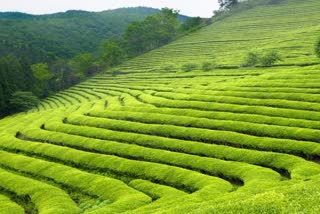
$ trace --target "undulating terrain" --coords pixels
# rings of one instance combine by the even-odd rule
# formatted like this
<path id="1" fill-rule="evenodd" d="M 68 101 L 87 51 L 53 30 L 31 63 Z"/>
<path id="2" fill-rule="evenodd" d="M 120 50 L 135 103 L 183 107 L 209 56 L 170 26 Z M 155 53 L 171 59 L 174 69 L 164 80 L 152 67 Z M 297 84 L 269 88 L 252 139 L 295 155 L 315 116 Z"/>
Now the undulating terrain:
<path id="1" fill-rule="evenodd" d="M 231 15 L 159 49 L 150 52 L 42 101 L 36 109 L 0 120 L 0 213 L 26 213 L 59 214 L 84 213 L 92 214 L 119 213 L 320 213 L 320 61 L 313 52 L 316 39 L 320 33 L 320 0 L 286 0 L 276 4 L 266 4 Z M 272 67 L 239 68 L 248 52 L 253 49 L 264 51 L 278 50 L 283 60 Z M 218 68 L 205 72 L 200 69 L 201 63 L 214 62 Z M 198 64 L 199 68 L 185 73 L 181 68 L 189 63 Z"/>

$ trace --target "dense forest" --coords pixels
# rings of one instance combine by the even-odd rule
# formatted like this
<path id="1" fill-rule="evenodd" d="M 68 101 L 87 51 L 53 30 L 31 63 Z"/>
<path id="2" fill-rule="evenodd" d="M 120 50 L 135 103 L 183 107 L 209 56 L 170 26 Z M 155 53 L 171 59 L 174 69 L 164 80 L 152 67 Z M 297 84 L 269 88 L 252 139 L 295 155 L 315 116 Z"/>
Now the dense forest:
<path id="1" fill-rule="evenodd" d="M 33 62 L 44 61 L 50 59 L 54 59 L 58 57 L 69 58 L 82 53 L 95 51 L 102 41 L 106 39 L 119 37 L 125 30 L 128 24 L 134 21 L 143 19 L 147 16 L 159 12 L 159 10 L 148 8 L 139 7 L 137 8 L 125 8 L 100 12 L 70 11 L 48 15 L 31 15 L 27 14 L 10 12 L 4 13 L 0 13 L 0 55 L 11 53 L 19 56 L 23 55 Z"/>
<path id="2" fill-rule="evenodd" d="M 48 96 L 56 92 L 67 88 L 89 77 L 106 68 L 120 64 L 124 61 L 163 45 L 181 36 L 208 24 L 211 19 L 191 18 L 180 15 L 178 11 L 166 8 L 160 10 L 138 7 L 140 8 L 125 8 L 97 13 L 82 11 L 71 11 L 49 15 L 41 15 L 37 16 L 20 13 L 0 13 L 0 22 L 1 26 L 0 35 L 0 117 L 23 110 L 24 106 L 29 108 L 36 104 L 37 100 Z"/>

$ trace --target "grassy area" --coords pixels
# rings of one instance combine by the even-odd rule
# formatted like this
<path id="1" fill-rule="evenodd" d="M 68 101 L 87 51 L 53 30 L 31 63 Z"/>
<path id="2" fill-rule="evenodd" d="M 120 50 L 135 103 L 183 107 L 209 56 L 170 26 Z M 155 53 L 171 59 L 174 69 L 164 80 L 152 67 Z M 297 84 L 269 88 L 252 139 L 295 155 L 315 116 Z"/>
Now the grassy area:
<path id="1" fill-rule="evenodd" d="M 87 213 L 91 214 L 122 213 L 319 213 L 320 151 L 320 64 L 313 51 L 316 39 L 319 34 L 320 2 L 316 0 L 287 0 L 279 4 L 267 4 L 265 0 L 257 6 L 237 12 L 216 21 L 211 25 L 188 35 L 170 44 L 138 57 L 89 80 L 41 101 L 37 108 L 0 120 L 0 213 Z M 241 67 L 248 53 L 253 50 L 264 51 L 277 50 L 283 60 L 271 67 Z"/>

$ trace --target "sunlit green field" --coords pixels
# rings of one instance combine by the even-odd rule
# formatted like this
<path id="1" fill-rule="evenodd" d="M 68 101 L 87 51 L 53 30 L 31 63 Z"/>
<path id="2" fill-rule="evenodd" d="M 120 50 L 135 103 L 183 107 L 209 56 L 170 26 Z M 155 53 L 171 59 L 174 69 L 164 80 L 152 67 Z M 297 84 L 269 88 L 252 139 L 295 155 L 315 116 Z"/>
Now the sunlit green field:
<path id="1" fill-rule="evenodd" d="M 276 5 L 263 5 L 227 17 L 161 48 L 157 49 L 60 93 L 43 100 L 37 108 L 0 120 L 0 214 L 18 213 L 64 214 L 79 213 L 97 214 L 115 213 L 320 213 L 320 68 L 319 61 L 313 53 L 315 42 L 320 33 L 320 2 L 316 0 L 288 0 Z M 277 50 L 284 59 L 272 67 L 245 68 L 241 66 L 246 55 L 251 49 L 262 50 Z M 205 62 L 213 62 L 218 68 L 203 72 L 201 65 Z M 187 63 L 197 64 L 198 68 L 186 73 L 180 68 Z"/>

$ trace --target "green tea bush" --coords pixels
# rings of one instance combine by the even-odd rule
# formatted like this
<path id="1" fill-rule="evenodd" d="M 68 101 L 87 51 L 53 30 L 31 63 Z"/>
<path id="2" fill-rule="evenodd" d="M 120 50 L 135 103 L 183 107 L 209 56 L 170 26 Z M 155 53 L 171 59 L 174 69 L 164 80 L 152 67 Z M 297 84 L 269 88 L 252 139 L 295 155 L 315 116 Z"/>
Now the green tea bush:
<path id="1" fill-rule="evenodd" d="M 132 140 L 137 137 L 133 132 L 136 132 L 140 134 L 144 134 L 188 140 L 200 142 L 216 142 L 225 144 L 240 145 L 245 145 L 249 147 L 266 148 L 272 148 L 276 151 L 283 149 L 289 153 L 296 153 L 296 146 L 299 146 L 299 149 L 306 151 L 308 143 L 311 147 L 318 148 L 318 143 L 307 141 L 302 141 L 291 139 L 286 139 L 266 137 L 261 137 L 240 133 L 224 130 L 218 130 L 183 127 L 168 125 L 147 124 L 131 122 L 127 121 L 123 122 L 115 120 L 111 120 L 95 118 L 90 119 L 85 117 L 82 118 L 79 116 L 75 117 L 69 118 L 71 124 L 76 125 L 84 125 L 92 127 L 106 128 L 111 130 L 131 132 L 127 137 L 131 136 Z M 108 137 L 109 140 L 118 140 L 118 137 L 124 136 L 123 132 L 121 136 L 116 136 Z M 108 135 L 115 135 L 117 134 L 112 132 Z M 303 143 L 301 149 L 299 145 Z M 278 130 L 274 129 L 275 133 Z"/>
<path id="2" fill-rule="evenodd" d="M 187 63 L 189 64 L 185 64 L 182 66 L 182 70 L 186 72 L 189 72 L 197 69 L 198 67 L 198 65 L 194 63 Z"/>
<path id="3" fill-rule="evenodd" d="M 76 86 L 47 98 L 31 111 L 0 120 L 0 167 L 12 174 L 33 179 L 64 192 L 68 201 L 57 198 L 48 187 L 46 196 L 40 188 L 33 188 L 35 183 L 27 183 L 2 174 L 0 169 L 0 195 L 4 194 L 9 199 L 0 198 L 0 214 L 19 213 L 13 209 L 1 212 L 15 203 L 25 209 L 25 213 L 55 214 L 72 212 L 68 210 L 59 211 L 57 203 L 69 204 L 81 213 L 90 214 L 121 213 L 319 213 L 320 207 L 320 94 L 320 76 L 315 51 L 320 5 L 319 0 L 285 0 L 283 4 L 269 5 L 270 0 L 252 0 L 243 2 L 234 10 L 220 17 L 220 21 L 201 30 L 178 40 L 169 45 L 127 62 L 87 80 Z M 40 203 L 30 194 L 36 192 L 47 209 L 36 209 Z M 279 54 L 270 50 L 278 50 L 285 62 L 277 60 Z M 262 5 L 244 12 L 252 4 Z M 256 68 L 238 69 L 243 65 Z M 19 190 L 25 188 L 33 189 L 28 192 Z M 184 72 L 182 68 L 184 64 L 186 69 L 192 72 Z"/>
<path id="4" fill-rule="evenodd" d="M 188 195 L 184 192 L 171 187 L 154 183 L 151 182 L 146 180 L 139 179 L 135 179 L 128 184 L 133 187 L 135 187 L 133 188 L 139 190 L 142 192 L 146 192 L 154 198 L 156 199 L 160 198 L 169 197 L 180 197 Z"/>
<path id="5" fill-rule="evenodd" d="M 47 178 L 59 183 L 78 189 L 90 195 L 94 195 L 105 200 L 110 200 L 114 203 L 108 206 L 121 208 L 125 203 L 128 208 L 128 204 L 132 204 L 132 209 L 138 201 L 141 204 L 150 202 L 150 198 L 147 196 L 129 187 L 120 181 L 106 176 L 102 176 L 85 172 L 78 169 L 63 165 L 28 157 L 26 156 L 18 155 L 0 151 L 0 161 L 2 165 L 13 168 L 18 171 Z M 84 152 L 48 144 L 32 142 L 29 141 L 27 145 L 23 140 L 16 139 L 11 141 L 5 147 L 17 150 L 42 156 L 50 157 L 56 160 L 60 160 L 65 163 L 72 162 L 75 164 L 79 164 L 79 160 L 86 154 Z M 67 157 L 61 153 L 62 150 L 66 151 Z M 93 156 L 87 155 L 88 159 L 94 157 L 94 153 Z M 62 197 L 61 200 L 65 200 L 66 206 L 68 201 Z M 96 185 L 88 185 L 88 183 L 93 183 Z M 87 165 L 84 161 L 82 165 Z M 25 143 L 25 147 L 21 145 Z M 75 157 L 79 155 L 79 159 Z M 42 153 L 43 150 L 47 151 Z"/>
<path id="6" fill-rule="evenodd" d="M 216 95 L 216 96 L 197 94 L 188 94 L 177 92 L 159 92 L 152 94 L 155 96 L 178 100 L 202 101 L 207 102 L 213 102 L 231 104 L 240 104 L 247 105 L 262 106 L 278 108 L 282 108 L 302 110 L 320 111 L 320 104 L 312 102 L 313 103 L 307 102 L 293 101 L 289 100 L 269 99 L 265 99 L 249 98 L 233 96 L 222 96 Z"/>
<path id="7" fill-rule="evenodd" d="M 192 109 L 212 111 L 212 110 L 221 111 L 222 108 L 226 112 L 240 113 L 257 114 L 269 116 L 275 116 L 287 118 L 300 119 L 310 120 L 315 121 L 320 119 L 320 113 L 315 111 L 309 111 L 293 109 L 281 108 L 277 108 L 266 106 L 260 105 L 262 106 L 252 105 L 239 104 L 229 103 L 221 103 L 215 102 L 213 106 L 212 101 L 198 101 L 190 99 L 178 97 L 179 96 L 164 96 L 162 93 L 162 96 L 153 96 L 145 94 L 141 94 L 138 98 L 148 103 L 153 104 L 160 107 L 179 108 L 183 108 Z"/>
<path id="8" fill-rule="evenodd" d="M 256 90 L 260 90 L 255 88 L 253 89 L 234 87 L 235 88 L 229 87 L 228 86 L 228 91 L 221 91 L 213 89 L 200 90 L 198 89 L 172 89 L 168 88 L 167 91 L 172 91 L 184 93 L 208 95 L 221 96 L 228 96 L 233 97 L 240 98 L 267 99 L 280 99 L 290 101 L 298 101 L 315 103 L 320 103 L 320 96 L 316 95 L 317 94 L 304 93 L 303 94 L 301 90 L 299 93 L 292 93 L 292 91 L 287 92 L 285 88 L 281 89 L 277 89 L 280 91 L 276 91 L 273 89 L 266 89 L 259 91 L 254 91 Z M 297 78 L 304 77 L 302 76 L 298 76 Z M 286 76 L 282 77 L 285 78 L 289 78 Z"/>
<path id="9" fill-rule="evenodd" d="M 29 196 L 31 200 L 34 204 L 39 213 L 56 214 L 75 214 L 80 212 L 80 210 L 67 194 L 63 191 L 55 187 L 39 181 L 14 174 L 0 168 L 0 186 L 1 188 L 14 193 L 18 195 L 25 195 Z M 5 158 L 6 154 L 5 156 L 2 152 L 1 158 Z M 17 163 L 18 161 L 17 159 L 11 163 Z"/>
<path id="10" fill-rule="evenodd" d="M 48 144 L 43 144 L 34 142 L 27 144 L 30 146 L 21 147 L 20 143 L 19 149 L 37 154 L 41 154 L 68 163 L 85 166 L 97 170 L 110 170 L 122 174 L 140 177 L 140 178 L 153 180 L 157 181 L 161 181 L 166 184 L 176 187 L 182 187 L 188 190 L 193 191 L 199 190 L 208 185 L 212 185 L 216 183 L 221 188 L 229 187 L 230 183 L 223 179 L 202 174 L 198 172 L 174 166 L 137 160 L 133 160 L 112 155 L 100 154 L 78 150 L 76 149 Z M 46 124 L 46 127 L 53 128 L 54 130 L 71 134 L 90 136 L 96 138 L 105 139 L 110 136 L 110 132 L 99 129 L 86 127 L 81 127 L 70 125 L 53 123 L 51 124 Z M 125 132 L 120 135 L 115 137 L 127 136 Z M 41 150 L 41 147 L 47 147 L 46 151 Z M 38 149 L 31 149 L 38 144 Z M 57 172 L 57 176 L 61 176 L 63 175 Z M 102 188 L 98 185 L 93 188 Z M 65 151 L 63 154 L 62 150 Z"/>
<path id="11" fill-rule="evenodd" d="M 109 111 L 102 113 L 91 113 L 90 115 L 97 117 L 109 118 L 116 119 L 122 121 L 110 121 L 111 125 L 113 122 L 120 123 L 124 120 L 127 120 L 145 123 L 155 125 L 153 124 L 170 125 L 175 125 L 179 127 L 191 127 L 208 129 L 221 130 L 228 130 L 241 133 L 259 136 L 266 136 L 270 137 L 292 139 L 303 140 L 307 140 L 315 142 L 320 142 L 318 138 L 320 134 L 320 130 L 306 129 L 300 128 L 298 132 L 294 132 L 298 129 L 295 127 L 277 126 L 254 123 L 243 122 L 230 120 L 212 120 L 204 118 L 198 118 L 182 116 L 173 115 L 157 114 L 148 112 L 148 118 L 141 114 L 132 112 Z M 147 128 L 140 131 L 142 134 Z M 187 133 L 186 139 L 188 135 Z"/>
<path id="12" fill-rule="evenodd" d="M 24 214 L 25 212 L 23 208 L 5 196 L 0 194 L 0 213 L 3 214 L 11 213 L 18 214 Z"/>
<path id="13" fill-rule="evenodd" d="M 162 108 L 154 109 L 146 107 L 123 107 L 119 110 L 130 112 L 134 112 L 143 113 L 145 112 L 171 116 L 186 116 L 194 118 L 207 119 L 227 120 L 247 122 L 260 124 L 271 125 L 275 125 L 291 127 L 297 127 L 315 129 L 320 129 L 320 125 L 318 121 L 314 121 L 288 118 L 268 116 L 261 115 L 255 114 L 249 114 L 243 113 L 239 114 L 230 112 L 216 111 L 206 111 L 190 109 L 166 108 Z M 90 114 L 94 115 L 94 112 L 90 112 Z M 159 121 L 163 121 L 160 118 Z"/>
<path id="14" fill-rule="evenodd" d="M 119 152 L 127 157 L 138 156 L 139 157 L 144 156 L 145 160 L 156 162 L 152 165 L 158 165 L 158 170 L 161 171 L 162 166 L 155 164 L 158 162 L 170 165 L 191 168 L 202 172 L 206 172 L 213 176 L 216 174 L 222 174 L 228 177 L 239 178 L 245 182 L 248 182 L 256 179 L 261 180 L 276 182 L 279 180 L 279 174 L 269 169 L 265 169 L 251 165 L 229 161 L 225 161 L 213 158 L 199 157 L 187 154 L 186 154 L 155 149 L 140 148 L 142 149 L 126 147 L 128 149 L 118 147 L 122 145 L 114 146 L 113 147 L 114 152 L 119 154 Z M 171 139 L 166 140 L 160 137 L 152 136 L 146 136 L 138 134 L 117 132 L 108 130 L 100 130 L 93 127 L 82 127 L 76 128 L 75 126 L 63 125 L 65 127 L 74 127 L 74 129 L 82 130 L 86 129 L 88 134 L 92 130 L 99 131 L 100 135 L 96 137 L 102 139 L 113 138 L 110 140 L 118 140 L 122 142 L 126 141 L 127 142 L 131 141 L 133 143 L 136 141 L 148 141 L 162 145 L 162 141 L 172 141 L 171 145 L 178 145 L 180 141 Z M 208 178 L 207 185 L 214 184 L 212 179 L 218 179 L 214 183 L 220 183 L 225 189 L 226 187 L 222 180 L 214 177 Z M 79 115 L 77 122 L 86 126 L 90 126 L 94 119 L 87 120 L 90 123 L 86 123 Z M 141 125 L 134 128 L 136 130 L 145 128 L 146 126 Z M 121 128 L 119 124 L 112 123 L 113 127 Z M 261 176 L 257 176 L 255 172 L 261 172 Z M 230 171 L 229 168 L 238 168 L 234 171 Z M 183 183 L 185 176 L 181 176 L 180 178 Z M 248 168 L 250 167 L 252 174 L 247 172 Z M 149 175 L 149 171 L 144 171 L 145 175 Z M 142 169 L 143 164 L 141 161 L 140 165 L 140 169 Z M 131 124 L 132 123 L 127 123 L 127 129 Z M 170 131 L 170 128 L 164 127 L 166 130 Z M 107 124 L 105 123 L 100 125 L 103 126 Z M 104 121 L 97 119 L 94 120 L 99 121 Z M 93 135 L 85 135 L 89 137 Z M 152 128 L 159 128 L 153 126 Z M 74 133 L 72 130 L 70 134 Z M 76 118 L 72 118 L 73 121 Z M 215 163 L 213 164 L 207 164 L 209 163 Z M 130 170 L 134 172 L 134 169 Z M 197 177 L 197 174 L 193 175 Z M 203 179 L 200 176 L 199 179 Z M 149 167 L 153 168 L 151 165 Z M 170 145 L 168 142 L 167 145 Z"/>
<path id="15" fill-rule="evenodd" d="M 282 168 L 289 169 L 294 178 L 300 174 L 317 172 L 313 163 L 305 161 L 301 158 L 284 154 L 256 151 L 202 143 L 156 136 L 148 136 L 135 133 L 130 133 L 85 127 L 81 127 L 65 124 L 55 125 L 50 123 L 49 130 L 54 130 L 54 132 L 42 130 L 28 130 L 25 134 L 30 138 L 38 140 L 47 140 L 51 142 L 63 142 L 62 145 L 74 146 L 88 149 L 102 153 L 109 153 L 122 156 L 139 158 L 144 157 L 144 159 L 159 162 L 185 166 L 185 163 L 189 163 L 192 168 L 205 167 L 206 164 L 195 165 L 192 161 L 188 161 L 183 158 L 189 156 L 178 153 L 173 153 L 169 151 L 146 148 L 147 147 L 177 150 L 188 154 L 192 154 L 230 160 L 238 160 L 240 156 L 242 161 L 258 165 L 271 166 L 271 168 Z M 225 139 L 231 142 L 240 143 L 244 145 L 254 145 L 258 143 L 257 147 L 263 146 L 288 151 L 300 150 L 307 153 L 319 151 L 319 147 L 316 143 L 311 144 L 307 142 L 303 143 L 291 143 L 287 140 L 275 139 L 269 140 L 262 138 L 248 137 L 252 139 L 242 139 L 241 135 L 229 137 L 232 132 L 220 132 L 216 134 L 221 140 Z M 131 122 L 123 122 L 115 123 L 116 121 L 99 119 L 95 121 L 105 121 L 104 123 L 100 122 L 101 126 L 106 127 L 110 122 L 110 127 L 129 131 L 133 129 L 134 131 L 143 130 L 149 132 L 153 129 L 154 134 L 165 133 L 166 136 L 174 137 L 182 134 L 191 132 L 191 136 L 196 135 L 194 139 L 198 138 L 201 134 L 201 130 L 195 131 L 188 129 L 184 130 L 178 127 L 171 129 L 167 126 L 162 126 L 159 128 L 154 125 L 146 125 L 139 123 L 134 123 L 138 125 L 133 127 Z M 15 148 L 27 150 L 36 151 L 34 148 L 44 151 L 45 147 L 51 153 L 45 152 L 45 155 L 52 155 L 53 145 L 43 145 L 36 143 L 34 146 L 26 148 L 21 140 L 19 147 L 16 141 Z M 83 152 L 79 152 L 76 156 L 70 156 L 69 160 L 79 164 L 78 157 Z M 79 122 L 87 125 L 85 117 L 77 117 Z M 55 159 L 60 156 L 59 152 L 64 148 L 57 149 Z M 219 139 L 208 133 L 202 133 L 214 139 Z M 94 138 L 106 139 L 107 141 L 103 140 L 93 139 Z M 64 151 L 72 152 L 65 147 Z M 144 146 L 129 145 L 127 144 L 135 144 Z M 192 157 L 194 161 L 198 157 Z M 121 142 L 110 141 L 108 140 L 115 140 Z M 103 112 L 102 116 L 108 114 Z M 304 171 L 307 166 L 308 171 Z M 76 182 L 70 180 L 72 184 Z M 291 165 L 292 161 L 296 164 Z M 118 124 L 127 124 L 121 126 Z M 270 160 L 270 163 L 264 160 Z M 4 156 L 5 160 L 9 159 Z M 71 134 L 63 134 L 62 132 Z M 85 157 L 89 158 L 89 154 Z M 229 169 L 227 166 L 223 168 Z M 199 136 L 196 132 L 199 132 Z"/>

